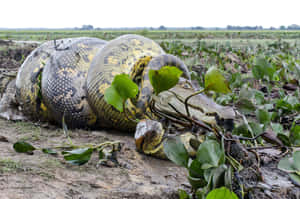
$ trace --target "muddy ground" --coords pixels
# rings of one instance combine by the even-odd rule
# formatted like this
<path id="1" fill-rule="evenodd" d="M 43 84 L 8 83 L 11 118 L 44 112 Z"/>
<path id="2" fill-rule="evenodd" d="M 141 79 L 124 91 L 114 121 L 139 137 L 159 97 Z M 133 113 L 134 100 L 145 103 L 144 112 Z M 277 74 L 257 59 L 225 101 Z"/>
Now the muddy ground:
<path id="1" fill-rule="evenodd" d="M 176 166 L 169 161 L 161 160 L 139 154 L 135 151 L 135 147 L 132 135 L 109 131 L 93 131 L 77 130 L 71 131 L 71 138 L 74 143 L 80 145 L 86 143 L 100 143 L 110 140 L 119 140 L 124 144 L 117 156 L 120 165 L 115 167 L 97 166 L 97 159 L 96 155 L 86 165 L 80 166 L 74 166 L 67 163 L 63 160 L 62 156 L 51 156 L 38 151 L 31 155 L 16 153 L 13 148 L 13 143 L 19 140 L 25 140 L 38 148 L 42 148 L 60 145 L 67 141 L 62 130 L 56 127 L 48 128 L 44 128 L 29 122 L 13 122 L 0 119 L 0 124 L 1 127 L 0 134 L 1 139 L 0 144 L 0 199 L 35 199 L 46 198 L 61 199 L 66 198 L 71 199 L 114 198 L 177 198 L 177 188 L 184 188 L 187 184 L 185 176 L 185 170 Z"/>
<path id="2" fill-rule="evenodd" d="M 46 148 L 61 145 L 68 142 L 61 128 L 47 124 L 37 124 L 30 122 L 16 122 L 0 119 L 0 199 L 70 199 L 147 198 L 178 198 L 177 192 L 179 188 L 191 190 L 186 177 L 187 173 L 185 169 L 178 167 L 169 161 L 156 159 L 136 152 L 133 135 L 110 130 L 95 131 L 75 130 L 69 132 L 73 143 L 80 145 L 87 143 L 99 144 L 105 141 L 119 141 L 123 143 L 121 151 L 117 153 L 118 165 L 110 166 L 97 165 L 96 153 L 88 163 L 82 166 L 73 166 L 64 161 L 62 155 L 53 156 L 37 151 L 32 155 L 16 153 L 13 148 L 13 144 L 17 141 L 26 141 L 32 144 L 37 148 Z M 248 161 L 245 154 L 233 149 L 238 154 L 233 154 L 240 162 L 253 162 L 239 173 L 235 173 L 234 190 L 238 193 L 240 189 L 239 184 L 243 184 L 249 193 L 245 198 L 267 198 L 276 199 L 287 198 L 300 199 L 300 188 L 291 182 L 287 174 L 277 169 L 277 165 L 281 151 L 272 149 L 258 152 L 261 158 L 259 171 L 256 167 L 255 156 L 250 156 Z M 17 70 L 28 54 L 39 44 L 32 42 L 13 42 L 0 40 L 0 72 L 12 70 Z"/>

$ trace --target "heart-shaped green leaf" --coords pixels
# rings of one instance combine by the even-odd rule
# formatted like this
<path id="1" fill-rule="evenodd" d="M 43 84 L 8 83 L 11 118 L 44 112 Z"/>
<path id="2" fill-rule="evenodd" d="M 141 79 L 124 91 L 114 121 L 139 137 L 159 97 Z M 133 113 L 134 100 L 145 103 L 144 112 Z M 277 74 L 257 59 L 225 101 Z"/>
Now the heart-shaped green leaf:
<path id="1" fill-rule="evenodd" d="M 203 167 L 204 165 L 206 170 L 207 169 L 213 167 L 218 167 L 218 166 L 224 155 L 220 145 L 217 141 L 213 140 L 207 140 L 201 144 L 197 151 L 196 158 L 201 164 L 203 169 Z"/>
<path id="2" fill-rule="evenodd" d="M 170 138 L 166 139 L 163 143 L 163 149 L 165 154 L 171 161 L 180 166 L 182 166 L 187 167 L 188 165 L 189 156 L 187 151 L 184 146 L 184 145 L 179 137 L 175 137 L 177 138 Z"/>
<path id="3" fill-rule="evenodd" d="M 30 144 L 26 142 L 20 141 L 21 142 L 16 142 L 13 146 L 13 147 L 16 152 L 23 153 L 29 153 L 35 150 L 36 148 Z"/>
<path id="4" fill-rule="evenodd" d="M 203 178 L 204 176 L 204 172 L 201 167 L 201 163 L 196 159 L 194 159 L 190 164 L 188 169 L 189 171 L 189 175 L 192 177 L 199 178 Z"/>
<path id="5" fill-rule="evenodd" d="M 179 79 L 183 72 L 179 69 L 177 67 L 171 66 L 165 66 L 158 70 L 149 70 L 149 78 L 151 85 L 152 85 L 156 95 L 158 95 L 160 92 L 165 91 L 173 87 L 178 83 Z"/>
<path id="6" fill-rule="evenodd" d="M 293 154 L 293 166 L 296 170 L 297 168 L 297 172 L 300 172 L 300 151 L 295 151 Z"/>
<path id="7" fill-rule="evenodd" d="M 90 158 L 93 151 L 93 149 L 91 148 L 80 148 L 70 151 L 63 151 L 62 154 L 64 155 L 64 159 L 69 163 L 75 165 L 82 165 L 88 162 Z"/>
<path id="8" fill-rule="evenodd" d="M 276 71 L 276 68 L 267 61 L 266 58 L 262 57 L 257 57 L 255 61 L 255 65 L 252 67 L 252 71 L 253 75 L 256 79 L 263 79 L 265 76 L 269 78 L 269 80 L 273 80 L 273 77 Z"/>
<path id="9" fill-rule="evenodd" d="M 256 109 L 255 105 L 253 104 L 251 100 L 247 99 L 242 99 L 242 98 L 238 100 L 235 105 L 236 105 L 237 108 L 244 114 L 248 114 L 253 113 Z"/>
<path id="10" fill-rule="evenodd" d="M 215 189 L 210 192 L 209 193 L 206 198 L 207 199 L 238 199 L 237 195 L 236 194 L 225 187 L 223 187 Z"/>
<path id="11" fill-rule="evenodd" d="M 123 103 L 129 98 L 135 98 L 138 93 L 138 86 L 132 81 L 128 75 L 124 74 L 119 74 L 121 75 L 116 75 L 110 87 L 109 87 L 105 90 L 104 97 L 105 101 L 114 107 L 121 112 L 123 112 Z"/>
<path id="12" fill-rule="evenodd" d="M 117 91 L 114 86 L 111 86 L 105 90 L 104 98 L 106 102 L 113 106 L 118 110 L 121 112 L 123 112 L 123 100 L 124 100 Z"/>
<path id="13" fill-rule="evenodd" d="M 205 88 L 206 90 L 210 90 L 221 93 L 230 93 L 231 91 L 229 87 L 229 84 L 225 78 L 219 70 L 215 67 L 210 67 L 205 75 Z"/>
<path id="14" fill-rule="evenodd" d="M 278 164 L 278 168 L 286 172 L 291 173 L 295 173 L 300 171 L 300 151 L 297 151 L 293 153 L 292 157 L 288 157 L 282 158 Z"/>
<path id="15" fill-rule="evenodd" d="M 298 125 L 294 124 L 291 129 L 290 131 L 291 133 L 291 138 L 290 136 L 291 142 L 295 145 L 300 145 L 300 125 Z"/>
<path id="16" fill-rule="evenodd" d="M 256 112 L 256 116 L 260 123 L 263 124 L 269 124 L 271 120 L 271 114 L 267 111 L 263 109 L 258 109 Z"/>

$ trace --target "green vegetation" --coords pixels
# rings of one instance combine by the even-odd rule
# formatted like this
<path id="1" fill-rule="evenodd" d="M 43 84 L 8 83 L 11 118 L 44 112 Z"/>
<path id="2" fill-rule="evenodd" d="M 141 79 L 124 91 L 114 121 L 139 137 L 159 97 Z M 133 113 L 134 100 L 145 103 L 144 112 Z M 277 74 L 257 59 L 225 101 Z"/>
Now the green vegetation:
<path id="1" fill-rule="evenodd" d="M 116 30 L 118 31 L 92 30 L 44 30 L 1 30 L 0 33 L 0 39 L 17 40 L 26 40 L 41 41 L 64 38 L 71 37 L 79 37 L 81 36 L 94 37 L 106 40 L 110 40 L 124 34 L 137 34 L 145 36 L 157 41 L 166 40 L 193 40 L 191 41 L 200 40 L 233 40 L 231 39 L 244 41 L 251 40 L 266 40 L 287 39 L 292 40 L 300 38 L 300 30 L 260 30 L 246 31 L 248 30 L 240 31 L 234 30 L 230 31 L 218 30 L 214 31 L 208 30 L 169 30 L 140 30 L 134 31 L 130 30 L 126 31 Z"/>
<path id="2" fill-rule="evenodd" d="M 235 125 L 230 137 L 225 136 L 226 130 L 221 126 L 214 128 L 213 132 L 207 132 L 205 140 L 198 146 L 196 156 L 191 158 L 180 138 L 169 138 L 164 141 L 164 151 L 167 157 L 175 163 L 186 168 L 189 174 L 188 179 L 192 188 L 192 193 L 188 194 L 182 190 L 180 192 L 181 198 L 207 198 L 211 190 L 214 194 L 217 188 L 224 186 L 231 190 L 232 171 L 237 172 L 244 168 L 224 149 L 224 142 L 231 142 L 231 136 L 241 141 L 247 149 L 254 150 L 266 147 L 281 147 L 288 151 L 298 150 L 300 139 L 300 107 L 299 92 L 300 64 L 299 47 L 278 39 L 272 44 L 243 47 L 233 47 L 229 45 L 208 45 L 204 42 L 199 41 L 196 46 L 191 46 L 178 42 L 164 42 L 162 46 L 166 52 L 179 56 L 187 62 L 196 57 L 195 62 L 189 65 L 192 71 L 193 78 L 198 81 L 200 88 L 199 93 L 211 90 L 215 91 L 211 95 L 219 104 L 234 106 L 242 117 L 241 121 Z M 278 168 L 289 170 L 291 178 L 295 181 L 299 179 L 299 170 L 296 156 L 299 154 L 294 153 L 293 158 L 283 159 Z M 241 185 L 240 196 L 245 197 L 243 185 Z M 152 78 L 152 86 L 157 87 L 157 80 Z M 166 82 L 174 77 L 164 76 Z"/>
<path id="3" fill-rule="evenodd" d="M 23 170 L 23 165 L 22 167 L 21 163 L 15 161 L 7 158 L 6 159 L 0 158 L 0 174 L 8 172 L 14 172 L 18 171 Z"/>

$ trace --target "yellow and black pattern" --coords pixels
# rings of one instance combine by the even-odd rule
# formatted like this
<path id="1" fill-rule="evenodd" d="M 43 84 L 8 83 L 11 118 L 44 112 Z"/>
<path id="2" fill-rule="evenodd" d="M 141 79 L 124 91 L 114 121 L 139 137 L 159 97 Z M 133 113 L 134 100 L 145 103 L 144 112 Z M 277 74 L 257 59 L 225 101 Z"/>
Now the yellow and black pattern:
<path id="1" fill-rule="evenodd" d="M 188 80 L 190 80 L 190 75 L 187 67 L 180 59 L 175 56 L 168 54 L 164 54 L 155 57 L 149 61 L 142 74 L 141 80 L 142 82 L 142 86 L 141 90 L 139 94 L 138 100 L 136 105 L 137 109 L 143 112 L 147 111 L 150 112 L 150 111 L 146 109 L 149 108 L 149 103 L 151 95 L 153 91 L 152 85 L 151 85 L 148 74 L 150 69 L 153 70 L 158 70 L 164 66 L 174 66 L 178 68 L 183 71 L 183 75 L 182 76 L 186 78 Z"/>
<path id="2" fill-rule="evenodd" d="M 139 85 L 139 93 L 136 99 L 128 100 L 126 106 L 128 111 L 137 118 L 147 118 L 145 112 L 151 114 L 148 106 L 153 89 L 150 83 L 148 75 L 150 69 L 159 69 L 164 66 L 168 65 L 177 67 L 183 71 L 186 78 L 190 79 L 189 73 L 187 67 L 177 57 L 166 54 L 158 44 L 147 38 L 137 35 L 125 35 L 109 42 L 94 38 L 72 38 L 46 42 L 34 51 L 31 54 L 25 61 L 18 74 L 17 81 L 17 96 L 24 109 L 24 114 L 32 116 L 37 119 L 52 119 L 61 124 L 63 116 L 67 125 L 72 128 L 83 127 L 90 127 L 99 126 L 131 131 L 135 129 L 136 123 L 128 120 L 126 116 L 107 103 L 104 99 L 105 90 L 110 86 L 115 76 L 122 73 L 127 74 Z"/>
<path id="3" fill-rule="evenodd" d="M 140 60 L 149 60 L 153 57 L 159 55 L 164 54 L 164 52 L 160 46 L 153 41 L 144 37 L 136 35 L 124 35 L 107 43 L 98 53 L 95 57 L 89 70 L 87 80 L 87 88 L 88 100 L 100 121 L 102 126 L 112 127 L 128 131 L 134 129 L 136 124 L 126 119 L 125 115 L 121 113 L 110 105 L 105 102 L 104 97 L 104 92 L 111 84 L 115 76 L 122 73 L 129 74 L 132 78 L 137 73 L 138 69 L 135 69 L 136 65 L 140 67 Z M 136 110 L 129 101 L 127 105 L 128 109 L 135 114 Z"/>
<path id="4" fill-rule="evenodd" d="M 102 49 L 98 53 L 93 61 L 88 73 L 87 82 L 87 91 L 89 103 L 99 119 L 102 126 L 111 127 L 128 131 L 135 129 L 136 123 L 130 121 L 121 113 L 104 100 L 104 95 L 105 91 L 111 84 L 116 75 L 124 73 L 129 75 L 140 87 L 140 92 L 136 100 L 127 100 L 127 108 L 129 112 L 137 118 L 141 118 L 146 117 L 145 112 L 151 113 L 150 112 L 148 104 L 153 91 L 148 75 L 149 69 L 158 69 L 165 65 L 176 66 L 182 70 L 187 78 L 190 78 L 187 67 L 177 58 L 171 55 L 166 55 L 165 53 L 159 45 L 153 41 L 144 37 L 136 35 L 125 35 L 111 41 Z"/>
<path id="5" fill-rule="evenodd" d="M 20 68 L 16 80 L 16 97 L 18 101 L 22 108 L 24 114 L 35 120 L 49 120 L 49 113 L 46 107 L 42 101 L 42 98 L 40 90 L 41 84 L 41 78 L 43 69 L 45 65 L 49 62 L 50 58 L 56 50 L 55 49 L 55 45 L 54 41 L 48 41 L 37 48 L 28 56 Z M 56 41 L 59 47 L 64 44 L 70 42 L 70 39 L 62 39 Z"/>
<path id="6" fill-rule="evenodd" d="M 86 83 L 87 73 L 93 59 L 97 52 L 105 45 L 106 41 L 95 38 L 84 38 L 77 38 L 64 47 L 64 49 L 55 52 L 45 66 L 42 77 L 42 93 L 43 99 L 50 112 L 55 118 L 56 122 L 61 123 L 63 116 L 67 125 L 72 128 L 83 127 L 90 127 L 96 125 L 96 116 L 91 109 L 87 101 L 86 91 Z"/>

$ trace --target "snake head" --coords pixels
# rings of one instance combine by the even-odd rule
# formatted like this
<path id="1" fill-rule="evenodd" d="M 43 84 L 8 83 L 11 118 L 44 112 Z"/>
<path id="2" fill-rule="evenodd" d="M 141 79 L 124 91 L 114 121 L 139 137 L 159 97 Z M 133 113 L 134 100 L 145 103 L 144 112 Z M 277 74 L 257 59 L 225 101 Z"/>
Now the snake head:
<path id="1" fill-rule="evenodd" d="M 157 157 L 164 158 L 163 147 L 162 140 L 163 142 L 164 132 L 165 132 L 161 123 L 157 121 L 147 119 L 145 120 L 141 120 L 137 125 L 135 135 L 135 141 L 137 150 L 143 153 L 156 156 Z"/>

